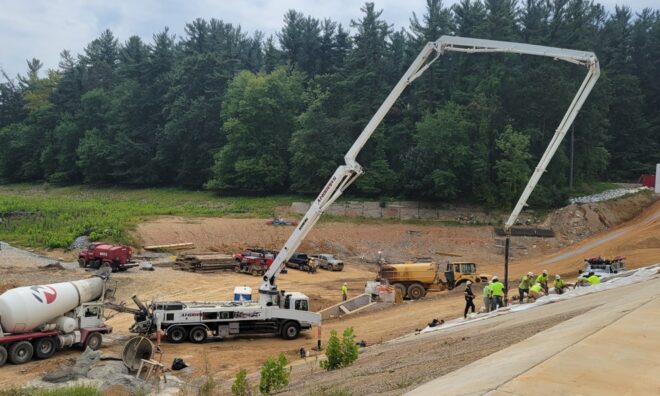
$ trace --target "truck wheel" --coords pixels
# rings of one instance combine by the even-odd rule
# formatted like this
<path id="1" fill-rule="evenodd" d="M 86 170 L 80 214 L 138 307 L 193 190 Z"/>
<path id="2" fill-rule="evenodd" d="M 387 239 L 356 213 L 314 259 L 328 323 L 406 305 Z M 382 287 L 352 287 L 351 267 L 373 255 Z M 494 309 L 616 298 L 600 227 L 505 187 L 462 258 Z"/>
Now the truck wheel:
<path id="1" fill-rule="evenodd" d="M 102 263 L 101 260 L 96 260 L 92 262 L 92 268 L 97 269 L 101 268 Z"/>
<path id="2" fill-rule="evenodd" d="M 193 328 L 192 328 L 189 333 L 189 340 L 192 342 L 197 343 L 201 343 L 205 341 L 207 337 L 207 331 L 205 327 L 201 326 L 197 326 Z"/>
<path id="3" fill-rule="evenodd" d="M 101 346 L 102 342 L 102 336 L 99 332 L 93 332 L 88 335 L 84 345 L 85 345 L 85 349 L 88 347 L 94 351 L 98 350 Z"/>
<path id="4" fill-rule="evenodd" d="M 1 367 L 6 363 L 7 359 L 7 351 L 4 346 L 0 345 L 0 367 Z"/>
<path id="5" fill-rule="evenodd" d="M 425 296 L 426 292 L 426 291 L 422 284 L 416 283 L 411 285 L 408 288 L 408 295 L 409 295 L 411 299 L 416 300 L 421 298 Z"/>
<path id="6" fill-rule="evenodd" d="M 78 262 L 80 268 L 84 268 L 86 267 L 86 263 L 85 259 L 81 258 L 80 259 L 79 257 Z"/>
<path id="7" fill-rule="evenodd" d="M 253 276 L 259 276 L 259 271 L 256 269 L 252 269 L 251 274 Z"/>
<path id="8" fill-rule="evenodd" d="M 281 335 L 283 339 L 291 340 L 296 339 L 299 334 L 300 330 L 300 326 L 295 322 L 286 322 L 282 327 L 281 331 Z"/>
<path id="9" fill-rule="evenodd" d="M 407 296 L 407 289 L 405 285 L 400 283 L 396 283 L 393 285 L 395 289 L 396 290 L 400 291 L 402 298 L 406 298 Z"/>
<path id="10" fill-rule="evenodd" d="M 168 329 L 167 334 L 168 340 L 173 343 L 180 343 L 184 341 L 186 339 L 187 333 L 185 328 L 181 326 L 173 326 Z"/>
<path id="11" fill-rule="evenodd" d="M 20 341 L 11 345 L 9 349 L 9 357 L 11 362 L 15 364 L 23 364 L 31 360 L 34 351 L 33 347 L 31 343 L 27 341 Z"/>
<path id="12" fill-rule="evenodd" d="M 329 271 L 333 271 L 334 269 L 333 270 L 333 266 L 332 264 L 328 264 L 327 266 L 327 270 Z"/>
<path id="13" fill-rule="evenodd" d="M 41 338 L 34 341 L 34 354 L 37 359 L 46 359 L 51 357 L 54 353 L 56 349 L 56 343 L 53 337 L 46 337 L 45 338 Z"/>
<path id="14" fill-rule="evenodd" d="M 239 273 L 240 271 L 240 266 L 238 265 L 237 264 L 234 268 L 234 272 Z"/>

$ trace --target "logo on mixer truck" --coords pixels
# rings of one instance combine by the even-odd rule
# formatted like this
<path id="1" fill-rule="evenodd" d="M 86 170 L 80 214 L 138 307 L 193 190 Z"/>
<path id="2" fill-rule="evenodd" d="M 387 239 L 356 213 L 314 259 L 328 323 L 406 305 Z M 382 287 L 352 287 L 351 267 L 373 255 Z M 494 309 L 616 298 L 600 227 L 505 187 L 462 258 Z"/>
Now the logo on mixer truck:
<path id="1" fill-rule="evenodd" d="M 46 302 L 46 304 L 51 304 L 56 299 L 57 295 L 57 291 L 53 288 L 49 286 L 33 286 L 29 288 L 32 290 L 32 294 L 35 298 L 35 299 L 41 303 Z"/>

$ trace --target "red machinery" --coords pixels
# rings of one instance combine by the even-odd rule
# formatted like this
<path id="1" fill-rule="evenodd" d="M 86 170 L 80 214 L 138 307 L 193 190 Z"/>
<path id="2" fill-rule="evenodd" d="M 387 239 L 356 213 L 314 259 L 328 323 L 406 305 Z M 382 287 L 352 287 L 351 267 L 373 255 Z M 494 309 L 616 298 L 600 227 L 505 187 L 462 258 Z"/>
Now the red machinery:
<path id="1" fill-rule="evenodd" d="M 267 271 L 273 262 L 278 252 L 263 249 L 252 248 L 240 253 L 235 253 L 233 256 L 237 262 L 235 269 L 236 272 L 249 273 L 255 276 L 261 276 Z M 286 268 L 283 268 L 281 272 L 286 274 Z"/>
<path id="2" fill-rule="evenodd" d="M 647 187 L 653 189 L 655 188 L 656 180 L 656 175 L 650 174 L 642 174 L 639 179 L 638 182 Z"/>
<path id="3" fill-rule="evenodd" d="M 88 246 L 86 250 L 79 252 L 78 262 L 80 267 L 84 268 L 88 267 L 97 269 L 104 265 L 111 267 L 113 272 L 124 271 L 132 267 L 139 266 L 132 261 L 132 248 L 122 245 L 113 245 L 101 243 L 93 243 Z"/>

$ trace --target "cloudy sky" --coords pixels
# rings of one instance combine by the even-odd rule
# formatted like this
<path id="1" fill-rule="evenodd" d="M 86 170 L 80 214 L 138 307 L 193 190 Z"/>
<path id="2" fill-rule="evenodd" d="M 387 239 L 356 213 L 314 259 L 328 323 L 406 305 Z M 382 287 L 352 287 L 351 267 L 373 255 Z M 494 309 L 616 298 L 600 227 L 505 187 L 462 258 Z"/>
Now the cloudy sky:
<path id="1" fill-rule="evenodd" d="M 358 19 L 361 15 L 360 8 L 364 1 L 334 0 L 133 0 L 0 0 L 0 67 L 11 76 L 26 72 L 25 60 L 35 57 L 43 61 L 47 68 L 57 68 L 60 50 L 67 49 L 79 54 L 85 46 L 106 29 L 110 29 L 122 42 L 132 35 L 136 34 L 149 41 L 154 33 L 162 30 L 166 25 L 172 34 L 182 35 L 185 23 L 199 17 L 207 19 L 214 18 L 240 25 L 249 32 L 260 30 L 269 35 L 280 31 L 284 13 L 290 8 L 318 18 L 331 18 L 347 27 L 352 19 Z M 383 18 L 397 29 L 408 26 L 411 13 L 423 14 L 426 0 L 374 0 L 378 9 L 383 9 Z M 646 7 L 659 8 L 659 0 L 599 0 L 609 10 L 613 10 L 615 4 L 627 4 L 636 12 Z M 444 0 L 445 5 L 453 4 L 458 0 Z"/>

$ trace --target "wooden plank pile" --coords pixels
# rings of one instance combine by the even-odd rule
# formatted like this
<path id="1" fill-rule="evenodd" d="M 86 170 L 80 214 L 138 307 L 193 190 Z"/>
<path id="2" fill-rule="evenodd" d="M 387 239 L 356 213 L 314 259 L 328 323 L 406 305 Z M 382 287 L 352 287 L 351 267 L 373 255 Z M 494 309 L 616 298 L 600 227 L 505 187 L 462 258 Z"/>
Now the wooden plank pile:
<path id="1" fill-rule="evenodd" d="M 193 272 L 204 272 L 224 270 L 233 270 L 237 263 L 233 256 L 225 254 L 188 254 L 179 256 L 178 255 L 172 269 Z"/>
<path id="2" fill-rule="evenodd" d="M 171 250 L 188 249 L 192 249 L 195 247 L 194 243 L 177 243 L 173 244 L 157 245 L 145 246 L 144 249 L 147 250 Z"/>

